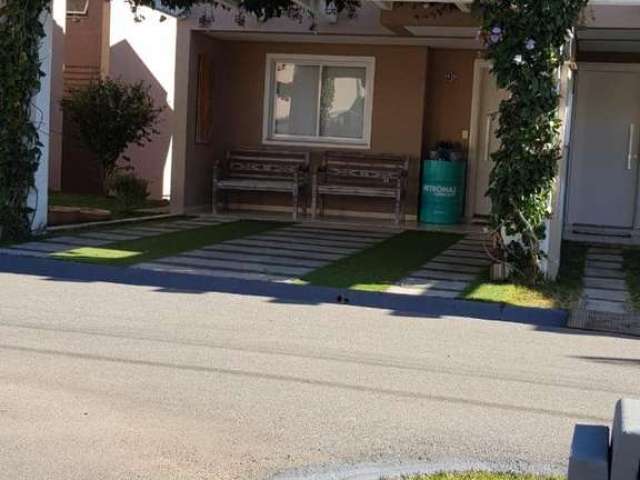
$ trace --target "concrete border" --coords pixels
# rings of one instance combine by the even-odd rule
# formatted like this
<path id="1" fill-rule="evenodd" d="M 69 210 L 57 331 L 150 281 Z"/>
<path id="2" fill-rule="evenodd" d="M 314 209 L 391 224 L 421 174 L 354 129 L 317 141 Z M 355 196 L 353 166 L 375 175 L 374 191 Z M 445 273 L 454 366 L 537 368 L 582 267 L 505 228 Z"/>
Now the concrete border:
<path id="1" fill-rule="evenodd" d="M 134 223 L 151 221 L 156 220 L 162 220 L 180 217 L 184 217 L 186 215 L 171 213 L 167 214 L 160 214 L 112 220 L 104 221 L 97 221 L 48 227 L 47 226 L 46 233 L 49 234 L 70 231 L 88 228 L 103 227 L 123 225 Z"/>
<path id="2" fill-rule="evenodd" d="M 414 315 L 430 317 L 463 317 L 532 325 L 542 328 L 564 328 L 567 324 L 568 312 L 563 310 L 507 306 L 501 304 L 455 299 L 424 297 L 378 292 L 370 292 L 253 280 L 242 280 L 185 274 L 150 271 L 139 269 L 69 262 L 46 258 L 31 258 L 0 254 L 0 272 L 42 276 L 61 281 L 102 282 L 154 287 L 162 291 L 200 293 L 214 292 L 268 297 L 273 302 L 317 305 L 324 303 L 331 304 L 340 303 L 348 305 L 390 310 L 397 315 Z"/>
<path id="3" fill-rule="evenodd" d="M 570 314 L 567 323 L 567 327 L 577 329 L 623 334 L 627 335 L 640 336 L 640 314 L 628 313 L 613 313 L 587 310 L 583 308 L 578 308 Z"/>

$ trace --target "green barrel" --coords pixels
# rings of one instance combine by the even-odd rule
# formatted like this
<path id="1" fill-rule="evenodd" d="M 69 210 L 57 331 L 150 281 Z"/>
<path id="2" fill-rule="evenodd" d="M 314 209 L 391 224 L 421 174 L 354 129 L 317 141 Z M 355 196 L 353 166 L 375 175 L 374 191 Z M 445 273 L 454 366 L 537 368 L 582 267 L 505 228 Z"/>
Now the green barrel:
<path id="1" fill-rule="evenodd" d="M 459 161 L 423 160 L 420 214 L 420 222 L 434 224 L 454 224 L 458 223 L 463 213 L 465 190 L 466 161 Z"/>

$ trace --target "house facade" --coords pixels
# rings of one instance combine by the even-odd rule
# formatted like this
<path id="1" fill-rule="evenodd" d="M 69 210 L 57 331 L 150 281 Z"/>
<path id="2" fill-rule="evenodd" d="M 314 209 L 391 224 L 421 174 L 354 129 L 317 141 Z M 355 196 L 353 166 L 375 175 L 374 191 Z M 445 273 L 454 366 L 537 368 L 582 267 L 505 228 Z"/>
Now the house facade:
<path id="1" fill-rule="evenodd" d="M 497 89 L 478 37 L 478 22 L 468 11 L 468 1 L 456 2 L 458 8 L 437 16 L 425 2 L 364 1 L 355 19 L 329 12 L 322 1 L 298 2 L 315 15 L 315 20 L 282 18 L 260 23 L 249 17 L 238 23 L 234 1 L 227 0 L 223 7 L 201 6 L 186 14 L 140 9 L 136 20 L 126 0 L 111 0 L 103 17 L 107 59 L 102 62 L 103 73 L 127 80 L 147 80 L 157 103 L 165 107 L 158 137 L 149 146 L 128 151 L 139 174 L 151 180 L 152 196 L 170 198 L 173 212 L 210 210 L 212 165 L 229 149 L 241 146 L 308 150 L 316 163 L 327 150 L 346 150 L 374 154 L 395 154 L 410 157 L 407 194 L 404 200 L 405 221 L 416 222 L 419 211 L 421 161 L 439 141 L 458 143 L 468 159 L 464 220 L 469 223 L 484 223 L 492 205 L 485 194 L 491 169 L 491 154 L 496 148 L 497 108 L 506 93 Z M 638 179 L 638 150 L 640 125 L 640 2 L 593 0 L 586 9 L 561 76 L 564 153 L 550 209 L 553 213 L 544 247 L 549 254 L 546 269 L 551 277 L 557 272 L 562 238 L 630 242 L 640 242 L 640 219 Z M 325 212 L 333 217 L 391 218 L 388 201 L 383 199 L 330 198 Z M 232 209 L 279 212 L 289 210 L 287 197 L 276 193 L 233 193 L 229 201 Z"/>

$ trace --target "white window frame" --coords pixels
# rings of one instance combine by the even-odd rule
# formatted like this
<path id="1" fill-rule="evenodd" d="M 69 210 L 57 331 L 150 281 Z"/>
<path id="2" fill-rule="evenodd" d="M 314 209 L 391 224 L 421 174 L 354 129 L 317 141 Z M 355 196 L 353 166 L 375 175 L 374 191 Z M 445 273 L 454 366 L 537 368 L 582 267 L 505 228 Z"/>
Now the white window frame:
<path id="1" fill-rule="evenodd" d="M 67 10 L 66 13 L 67 16 L 87 16 L 89 7 L 89 0 L 87 0 L 82 10 Z"/>
<path id="2" fill-rule="evenodd" d="M 372 118 L 375 71 L 375 57 L 351 56 L 304 55 L 298 54 L 277 54 L 267 53 L 266 58 L 263 118 L 263 144 L 270 145 L 291 145 L 324 147 L 333 146 L 344 148 L 352 148 L 369 149 L 371 145 Z M 365 80 L 366 95 L 365 100 L 362 138 L 356 139 L 337 137 L 322 137 L 318 134 L 314 136 L 275 134 L 275 109 L 277 97 L 275 90 L 275 68 L 276 63 L 293 63 L 301 65 L 320 66 L 319 82 L 322 83 L 322 67 L 350 67 L 365 68 L 366 73 Z M 319 99 L 322 93 L 319 89 Z M 319 118 L 320 113 L 319 108 L 317 114 Z"/>

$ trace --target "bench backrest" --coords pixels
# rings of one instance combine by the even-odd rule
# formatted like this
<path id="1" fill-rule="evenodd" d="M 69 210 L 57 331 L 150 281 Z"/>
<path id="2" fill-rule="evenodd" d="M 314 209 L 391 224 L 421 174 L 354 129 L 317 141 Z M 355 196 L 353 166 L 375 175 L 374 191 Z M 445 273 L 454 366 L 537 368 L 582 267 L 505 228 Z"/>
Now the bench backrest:
<path id="1" fill-rule="evenodd" d="M 409 164 L 407 157 L 395 155 L 381 154 L 364 154 L 353 152 L 329 151 L 324 154 L 322 165 L 327 183 L 355 184 L 365 186 L 376 186 L 395 185 L 400 178 L 406 176 Z"/>
<path id="2" fill-rule="evenodd" d="M 294 176 L 296 172 L 302 172 L 307 171 L 309 167 L 310 157 L 309 152 L 301 151 L 293 151 L 262 149 L 255 149 L 243 148 L 239 149 L 228 150 L 226 158 L 226 176 L 234 178 L 256 178 L 271 179 L 275 180 L 280 179 L 290 179 Z"/>

